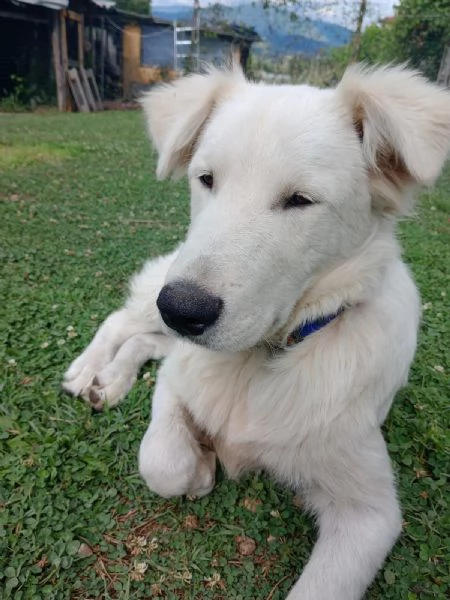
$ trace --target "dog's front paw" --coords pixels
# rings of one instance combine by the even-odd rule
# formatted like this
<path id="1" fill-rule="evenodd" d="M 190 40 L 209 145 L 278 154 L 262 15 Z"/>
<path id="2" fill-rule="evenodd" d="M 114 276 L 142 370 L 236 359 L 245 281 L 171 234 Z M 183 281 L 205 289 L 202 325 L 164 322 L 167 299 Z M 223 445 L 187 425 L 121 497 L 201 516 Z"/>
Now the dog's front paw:
<path id="1" fill-rule="evenodd" d="M 79 371 L 71 366 L 64 376 L 62 384 L 62 389 L 67 393 L 75 397 L 83 396 L 83 394 L 90 386 L 96 374 L 94 370 L 88 366 Z M 73 376 L 74 372 L 76 376 Z"/>
<path id="2" fill-rule="evenodd" d="M 94 410 L 102 410 L 105 405 L 112 407 L 117 405 L 130 391 L 136 380 L 136 372 L 121 372 L 116 369 L 113 362 L 108 365 L 97 375 L 92 380 L 89 386 L 84 389 L 81 395 Z"/>
<path id="3" fill-rule="evenodd" d="M 116 405 L 125 397 L 132 387 L 136 380 L 136 375 L 134 371 L 131 373 L 119 373 L 113 368 L 114 363 L 109 364 L 97 374 L 90 369 L 83 372 L 80 376 L 73 380 L 64 380 L 62 387 L 64 391 L 75 397 L 81 397 L 94 409 L 98 411 L 102 410 L 106 404 L 111 407 Z"/>
<path id="4" fill-rule="evenodd" d="M 155 431 L 150 427 L 142 441 L 139 454 L 139 469 L 142 476 L 150 490 L 165 498 L 184 495 L 202 497 L 210 493 L 215 484 L 216 456 L 215 451 L 200 448 L 199 444 L 189 436 L 185 436 L 183 430 Z"/>
<path id="5" fill-rule="evenodd" d="M 79 397 L 88 398 L 91 387 L 94 385 L 94 379 L 98 373 L 102 370 L 107 362 L 107 357 L 103 354 L 99 352 L 93 352 L 88 348 L 77 358 L 75 359 L 66 372 L 62 384 L 62 389 L 67 393 L 75 397 Z"/>

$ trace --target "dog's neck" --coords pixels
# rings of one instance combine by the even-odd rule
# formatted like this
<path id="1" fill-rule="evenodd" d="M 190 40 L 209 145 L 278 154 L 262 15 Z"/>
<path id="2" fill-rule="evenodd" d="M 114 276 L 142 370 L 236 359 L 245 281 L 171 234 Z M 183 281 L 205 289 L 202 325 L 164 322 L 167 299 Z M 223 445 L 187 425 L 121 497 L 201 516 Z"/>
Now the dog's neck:
<path id="1" fill-rule="evenodd" d="M 287 347 L 294 331 L 301 331 L 304 324 L 317 323 L 319 327 L 312 327 L 311 333 L 334 321 L 341 314 L 344 309 L 353 307 L 369 301 L 374 295 L 374 290 L 380 286 L 387 265 L 393 260 L 400 256 L 400 248 L 393 235 L 391 225 L 386 223 L 386 227 L 378 227 L 364 245 L 351 257 L 314 280 L 296 304 L 290 318 L 283 328 L 268 343 L 277 347 Z"/>
<path id="2" fill-rule="evenodd" d="M 303 341 L 308 337 L 319 331 L 338 318 L 344 311 L 346 307 L 342 306 L 336 313 L 329 314 L 312 321 L 308 321 L 301 324 L 289 334 L 286 343 L 286 347 L 291 347 Z"/>

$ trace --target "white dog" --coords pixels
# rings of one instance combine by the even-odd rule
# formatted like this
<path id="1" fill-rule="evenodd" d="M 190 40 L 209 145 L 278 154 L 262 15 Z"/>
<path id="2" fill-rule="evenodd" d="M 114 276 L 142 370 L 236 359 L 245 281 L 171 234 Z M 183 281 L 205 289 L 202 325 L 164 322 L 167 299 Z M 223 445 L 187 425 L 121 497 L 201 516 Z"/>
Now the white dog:
<path id="1" fill-rule="evenodd" d="M 389 458 L 380 429 L 396 392 L 405 383 L 415 350 L 420 308 L 417 290 L 403 261 L 395 236 L 396 217 L 407 212 L 415 187 L 435 181 L 450 149 L 450 95 L 412 72 L 399 67 L 368 69 L 351 67 L 335 90 L 321 90 L 305 86 L 272 86 L 249 83 L 238 69 L 189 76 L 149 94 L 143 103 L 159 158 L 158 177 L 188 172 L 192 197 L 192 222 L 186 242 L 175 253 L 147 264 L 131 283 L 131 294 L 124 308 L 107 319 L 88 348 L 69 368 L 63 387 L 99 408 L 104 401 L 115 405 L 129 390 L 142 362 L 169 353 L 160 370 L 153 399 L 152 420 L 140 447 L 139 470 L 151 490 L 165 497 L 187 494 L 202 496 L 214 488 L 216 454 L 231 478 L 251 469 L 263 469 L 300 492 L 319 524 L 319 537 L 307 566 L 289 595 L 289 600 L 360 600 L 400 532 L 401 520 Z"/>

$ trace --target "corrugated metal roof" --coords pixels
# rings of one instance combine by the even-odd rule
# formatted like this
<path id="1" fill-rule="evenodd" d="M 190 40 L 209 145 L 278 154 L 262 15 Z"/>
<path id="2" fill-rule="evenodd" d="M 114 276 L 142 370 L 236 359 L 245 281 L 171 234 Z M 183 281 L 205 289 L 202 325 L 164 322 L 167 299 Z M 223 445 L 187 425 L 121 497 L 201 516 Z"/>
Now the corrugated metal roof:
<path id="1" fill-rule="evenodd" d="M 69 3 L 69 0 L 19 0 L 19 2 L 31 5 L 40 6 L 56 10 L 60 10 L 68 7 Z"/>
<path id="2" fill-rule="evenodd" d="M 20 3 L 23 3 L 37 6 L 41 6 L 52 9 L 57 10 L 68 8 L 69 4 L 69 0 L 16 0 Z M 113 0 L 92 0 L 93 4 L 97 5 L 98 7 L 107 9 L 114 8 L 116 4 Z"/>
<path id="3" fill-rule="evenodd" d="M 104 8 L 108 9 L 113 8 L 116 6 L 116 2 L 115 2 L 111 0 L 92 0 L 94 4 L 102 8 Z"/>

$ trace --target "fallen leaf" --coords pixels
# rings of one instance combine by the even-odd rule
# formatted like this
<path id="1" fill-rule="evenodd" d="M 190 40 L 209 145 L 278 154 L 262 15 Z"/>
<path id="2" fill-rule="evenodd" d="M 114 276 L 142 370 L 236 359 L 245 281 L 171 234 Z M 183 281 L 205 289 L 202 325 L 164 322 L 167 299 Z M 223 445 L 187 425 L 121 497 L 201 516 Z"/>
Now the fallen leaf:
<path id="1" fill-rule="evenodd" d="M 79 547 L 77 552 L 78 556 L 83 557 L 87 557 L 92 555 L 93 551 L 89 545 L 85 543 L 81 543 Z"/>
<path id="2" fill-rule="evenodd" d="M 190 530 L 194 530 L 198 528 L 199 524 L 198 519 L 196 515 L 189 515 L 185 518 L 184 523 L 184 525 L 186 529 Z"/>
<path id="3" fill-rule="evenodd" d="M 256 512 L 258 506 L 262 504 L 262 501 L 258 499 L 252 498 L 245 498 L 243 502 L 243 506 L 248 510 L 254 513 Z"/>
<path id="4" fill-rule="evenodd" d="M 49 562 L 46 556 L 44 556 L 36 563 L 36 567 L 37 566 L 41 568 L 45 568 L 49 563 Z"/>
<path id="5" fill-rule="evenodd" d="M 303 500 L 300 495 L 298 495 L 296 494 L 293 498 L 293 504 L 298 508 L 303 508 L 304 504 Z"/>
<path id="6" fill-rule="evenodd" d="M 254 553 L 256 548 L 256 544 L 255 540 L 249 537 L 245 536 L 237 536 L 235 539 L 238 545 L 238 551 L 240 555 L 245 556 L 249 556 Z"/>

